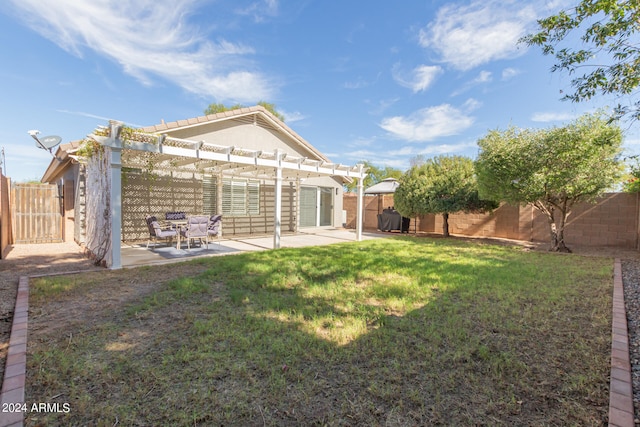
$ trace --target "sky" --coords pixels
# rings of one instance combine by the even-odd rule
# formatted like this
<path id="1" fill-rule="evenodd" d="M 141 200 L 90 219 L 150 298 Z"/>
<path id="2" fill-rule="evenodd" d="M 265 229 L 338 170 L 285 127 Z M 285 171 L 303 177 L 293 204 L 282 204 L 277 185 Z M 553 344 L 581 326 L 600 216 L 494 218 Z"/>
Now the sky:
<path id="1" fill-rule="evenodd" d="M 285 123 L 335 163 L 354 165 L 363 161 L 406 170 L 415 156 L 460 155 L 476 158 L 478 140 L 490 130 L 510 127 L 545 128 L 564 125 L 587 112 L 618 103 L 612 96 L 578 104 L 560 100 L 571 88 L 571 75 L 550 72 L 554 59 L 517 41 L 536 29 L 536 20 L 576 4 L 568 0 L 471 0 L 459 1 L 413 0 L 392 1 L 292 0 L 6 0 L 0 3 L 0 146 L 4 153 L 3 172 L 15 182 L 40 179 L 52 158 L 50 153 L 37 147 L 27 132 L 37 128 L 41 137 L 58 134 L 64 143 L 81 139 L 111 119 L 139 127 L 201 116 L 210 103 L 254 105 L 259 101 L 273 102 L 285 118 Z M 640 154 L 640 132 L 637 125 L 625 126 L 625 154 Z"/>

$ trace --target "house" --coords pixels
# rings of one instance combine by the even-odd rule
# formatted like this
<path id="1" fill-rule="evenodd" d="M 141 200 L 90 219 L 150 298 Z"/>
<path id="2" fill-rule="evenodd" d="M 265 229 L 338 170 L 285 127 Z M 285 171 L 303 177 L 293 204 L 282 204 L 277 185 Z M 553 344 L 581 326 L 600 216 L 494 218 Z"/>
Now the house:
<path id="1" fill-rule="evenodd" d="M 344 183 L 354 179 L 358 179 L 360 188 L 366 170 L 362 165 L 350 166 L 335 164 L 261 105 L 133 130 L 113 121 L 108 128 L 100 128 L 87 137 L 86 142 L 61 145 L 41 181 L 60 184 L 64 190 L 65 218 L 74 240 L 85 245 L 92 255 L 112 268 L 119 268 L 119 248 L 122 241 L 132 242 L 148 238 L 145 215 L 152 214 L 162 218 L 166 212 L 183 211 L 189 214 L 223 214 L 224 235 L 274 234 L 274 248 L 279 247 L 280 232 L 292 232 L 311 227 L 341 227 L 343 222 L 342 196 Z"/>

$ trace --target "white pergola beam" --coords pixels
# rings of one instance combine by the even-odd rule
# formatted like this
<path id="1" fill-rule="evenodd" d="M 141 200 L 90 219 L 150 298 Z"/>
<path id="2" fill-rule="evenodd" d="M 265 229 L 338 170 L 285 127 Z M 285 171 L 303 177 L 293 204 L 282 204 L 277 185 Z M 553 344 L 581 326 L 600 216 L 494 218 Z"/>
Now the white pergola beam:
<path id="1" fill-rule="evenodd" d="M 93 134 L 89 136 L 101 144 L 112 148 L 111 169 L 111 209 L 112 218 L 111 249 L 113 262 L 111 268 L 121 268 L 121 175 L 121 150 L 127 150 L 160 153 L 163 159 L 179 156 L 184 158 L 185 165 L 202 159 L 217 164 L 218 172 L 229 171 L 233 173 L 237 167 L 237 174 L 260 173 L 266 178 L 275 180 L 274 248 L 280 248 L 282 190 L 283 176 L 298 178 L 302 176 L 334 176 L 358 179 L 358 209 L 356 223 L 356 238 L 359 242 L 362 238 L 363 185 L 366 169 L 363 164 L 350 167 L 339 164 L 333 164 L 325 161 L 305 158 L 288 157 L 286 153 L 277 151 L 273 153 L 254 150 L 247 150 L 235 147 L 221 146 L 201 141 L 185 140 L 157 135 L 156 144 L 129 140 L 122 141 L 119 135 L 121 126 L 112 124 L 111 134 L 116 137 L 101 136 Z M 150 134 L 140 134 L 141 139 L 148 140 Z"/>

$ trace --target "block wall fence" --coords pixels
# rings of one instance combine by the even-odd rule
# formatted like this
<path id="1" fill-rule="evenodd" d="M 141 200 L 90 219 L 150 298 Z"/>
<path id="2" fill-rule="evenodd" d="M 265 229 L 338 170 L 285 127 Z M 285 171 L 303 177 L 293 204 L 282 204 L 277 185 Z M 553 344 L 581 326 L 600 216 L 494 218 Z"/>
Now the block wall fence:
<path id="1" fill-rule="evenodd" d="M 580 203 L 575 205 L 567 221 L 565 232 L 566 245 L 605 246 L 639 250 L 640 194 L 616 193 L 606 193 L 594 203 Z M 449 214 L 449 232 L 455 235 L 479 237 L 492 237 L 537 242 L 549 242 L 549 229 L 546 217 L 532 206 L 518 206 L 503 204 L 498 209 L 486 214 Z M 365 230 L 375 230 L 377 226 L 377 215 L 383 209 L 394 205 L 392 195 L 364 196 L 364 219 L 363 226 Z M 442 215 L 426 215 L 416 218 L 411 218 L 410 232 L 442 233 Z M 357 195 L 347 193 L 344 197 L 343 206 L 346 213 L 346 228 L 355 228 L 357 204 Z"/>

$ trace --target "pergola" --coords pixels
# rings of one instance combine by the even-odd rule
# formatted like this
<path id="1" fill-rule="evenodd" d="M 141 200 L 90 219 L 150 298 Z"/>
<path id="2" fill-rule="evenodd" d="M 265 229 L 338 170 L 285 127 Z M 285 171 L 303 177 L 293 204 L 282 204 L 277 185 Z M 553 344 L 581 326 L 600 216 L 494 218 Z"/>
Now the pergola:
<path id="1" fill-rule="evenodd" d="M 123 132 L 123 123 L 111 122 L 110 127 L 100 129 L 88 136 L 103 146 L 109 148 L 108 152 L 110 168 L 108 180 L 110 184 L 109 204 L 111 217 L 111 262 L 110 269 L 121 269 L 122 186 L 121 177 L 122 167 L 137 167 L 144 156 L 153 155 L 154 168 L 170 170 L 188 167 L 211 173 L 269 179 L 275 182 L 274 249 L 280 248 L 282 203 L 282 182 L 312 177 L 328 176 L 345 177 L 357 180 L 358 200 L 357 204 L 356 237 L 358 241 L 362 240 L 363 181 L 367 169 L 361 164 L 349 166 L 312 159 L 293 157 L 278 150 L 270 152 L 245 149 L 239 147 L 218 145 L 206 142 L 175 138 L 164 135 L 138 132 Z"/>

